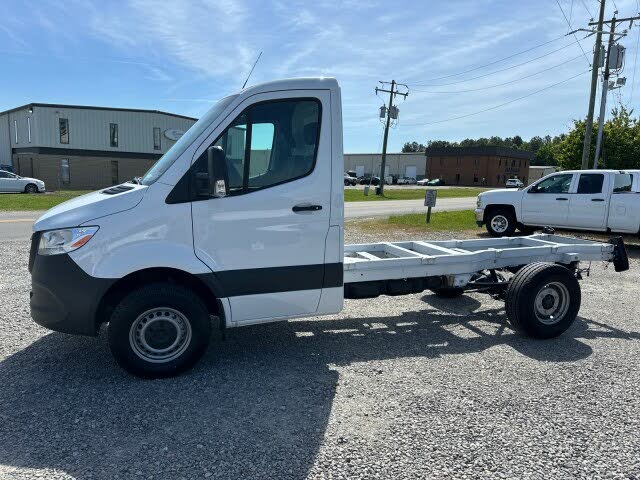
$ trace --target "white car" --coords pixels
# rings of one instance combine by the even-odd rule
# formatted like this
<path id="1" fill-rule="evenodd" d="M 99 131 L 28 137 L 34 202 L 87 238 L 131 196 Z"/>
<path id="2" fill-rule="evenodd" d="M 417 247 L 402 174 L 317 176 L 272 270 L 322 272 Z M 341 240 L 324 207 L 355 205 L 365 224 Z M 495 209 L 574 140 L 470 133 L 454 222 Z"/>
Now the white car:
<path id="1" fill-rule="evenodd" d="M 13 192 L 32 193 L 45 192 L 45 183 L 38 179 L 27 177 L 22 177 L 19 175 L 6 171 L 0 170 L 0 192 Z"/>
<path id="2" fill-rule="evenodd" d="M 524 186 L 523 182 L 521 181 L 517 178 L 511 178 L 506 181 L 505 187 L 508 188 L 523 188 Z"/>
<path id="3" fill-rule="evenodd" d="M 430 180 L 427 178 L 423 178 L 425 179 L 418 180 L 416 183 L 417 185 L 422 186 L 427 186 L 427 185 Z"/>
<path id="4" fill-rule="evenodd" d="M 403 178 L 398 178 L 397 183 L 399 185 L 405 184 L 406 185 L 410 185 L 415 184 L 417 183 L 415 178 L 411 177 L 401 177 Z"/>
<path id="5" fill-rule="evenodd" d="M 627 171 L 615 170 L 577 170 L 558 172 L 547 176 L 521 190 L 507 189 L 492 190 L 481 193 L 478 197 L 475 213 L 478 226 L 486 225 L 488 232 L 493 236 L 511 236 L 517 228 L 524 231 L 546 226 L 570 229 L 637 234 L 640 230 L 640 201 L 638 180 L 639 172 L 632 170 Z"/>

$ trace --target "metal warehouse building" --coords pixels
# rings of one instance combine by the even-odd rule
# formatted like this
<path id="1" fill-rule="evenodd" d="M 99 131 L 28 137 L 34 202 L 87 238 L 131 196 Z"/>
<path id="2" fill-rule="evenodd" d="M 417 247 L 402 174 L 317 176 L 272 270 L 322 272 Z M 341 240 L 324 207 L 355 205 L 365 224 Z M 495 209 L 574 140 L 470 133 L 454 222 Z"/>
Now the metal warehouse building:
<path id="1" fill-rule="evenodd" d="M 151 110 L 32 103 L 0 113 L 0 165 L 10 165 L 16 173 L 41 179 L 45 182 L 48 190 L 67 189 L 97 189 L 124 182 L 147 171 L 156 160 L 172 146 L 179 137 L 195 123 L 195 118 Z"/>
<path id="2" fill-rule="evenodd" d="M 399 177 L 409 177 L 419 179 L 425 178 L 425 154 L 423 153 L 388 153 L 386 161 L 386 176 L 391 175 Z M 379 175 L 381 166 L 381 154 L 344 154 L 345 171 L 355 171 L 357 176 L 368 175 Z"/>

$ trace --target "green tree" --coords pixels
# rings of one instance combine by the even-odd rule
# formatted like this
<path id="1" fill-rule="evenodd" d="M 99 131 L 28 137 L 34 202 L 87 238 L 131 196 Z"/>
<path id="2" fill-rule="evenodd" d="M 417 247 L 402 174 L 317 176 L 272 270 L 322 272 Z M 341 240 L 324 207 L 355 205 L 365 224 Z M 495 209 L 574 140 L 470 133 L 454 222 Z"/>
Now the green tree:
<path id="1" fill-rule="evenodd" d="M 402 150 L 403 153 L 405 153 L 424 152 L 426 147 L 422 144 L 415 141 L 411 142 L 407 142 L 403 145 Z"/>

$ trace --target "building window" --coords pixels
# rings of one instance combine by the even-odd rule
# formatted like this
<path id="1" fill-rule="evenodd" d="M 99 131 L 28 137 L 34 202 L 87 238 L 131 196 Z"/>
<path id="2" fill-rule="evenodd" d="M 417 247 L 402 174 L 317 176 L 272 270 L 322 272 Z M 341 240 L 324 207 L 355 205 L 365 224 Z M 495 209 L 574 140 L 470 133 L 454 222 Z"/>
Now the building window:
<path id="1" fill-rule="evenodd" d="M 28 142 L 31 143 L 31 124 L 30 117 L 27 117 L 28 135 Z"/>
<path id="2" fill-rule="evenodd" d="M 68 119 L 64 118 L 60 118 L 59 121 L 59 140 L 61 144 L 69 144 L 69 124 Z"/>
<path id="3" fill-rule="evenodd" d="M 474 183 L 478 183 L 479 179 L 478 174 L 476 173 L 474 173 L 474 177 L 473 179 Z"/>
<path id="4" fill-rule="evenodd" d="M 17 120 L 14 120 L 14 128 L 15 144 L 18 144 L 18 133 Z"/>
<path id="5" fill-rule="evenodd" d="M 154 150 L 161 150 L 161 129 L 157 127 L 153 127 L 153 141 L 154 147 L 153 145 Z"/>
<path id="6" fill-rule="evenodd" d="M 118 162 L 117 160 L 112 160 L 111 163 L 111 181 L 112 185 L 116 185 L 119 183 L 119 179 Z"/>
<path id="7" fill-rule="evenodd" d="M 511 166 L 514 167 L 515 167 L 515 159 L 512 159 Z"/>
<path id="8" fill-rule="evenodd" d="M 112 123 L 110 123 L 110 146 L 113 147 L 118 147 L 118 124 Z"/>
<path id="9" fill-rule="evenodd" d="M 70 173 L 69 160 L 67 159 L 61 159 L 60 162 L 60 180 L 62 185 L 69 185 L 70 181 Z"/>

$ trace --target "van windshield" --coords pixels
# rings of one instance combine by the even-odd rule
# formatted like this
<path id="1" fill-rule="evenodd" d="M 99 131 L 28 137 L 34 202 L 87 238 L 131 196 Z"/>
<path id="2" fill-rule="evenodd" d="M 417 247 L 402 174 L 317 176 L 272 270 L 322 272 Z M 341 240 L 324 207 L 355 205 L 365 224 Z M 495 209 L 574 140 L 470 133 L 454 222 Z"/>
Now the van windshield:
<path id="1" fill-rule="evenodd" d="M 180 138 L 147 172 L 142 178 L 140 184 L 149 186 L 159 179 L 180 156 L 211 124 L 232 102 L 239 95 L 235 94 L 224 98 L 217 103 L 204 115 L 184 134 Z"/>

